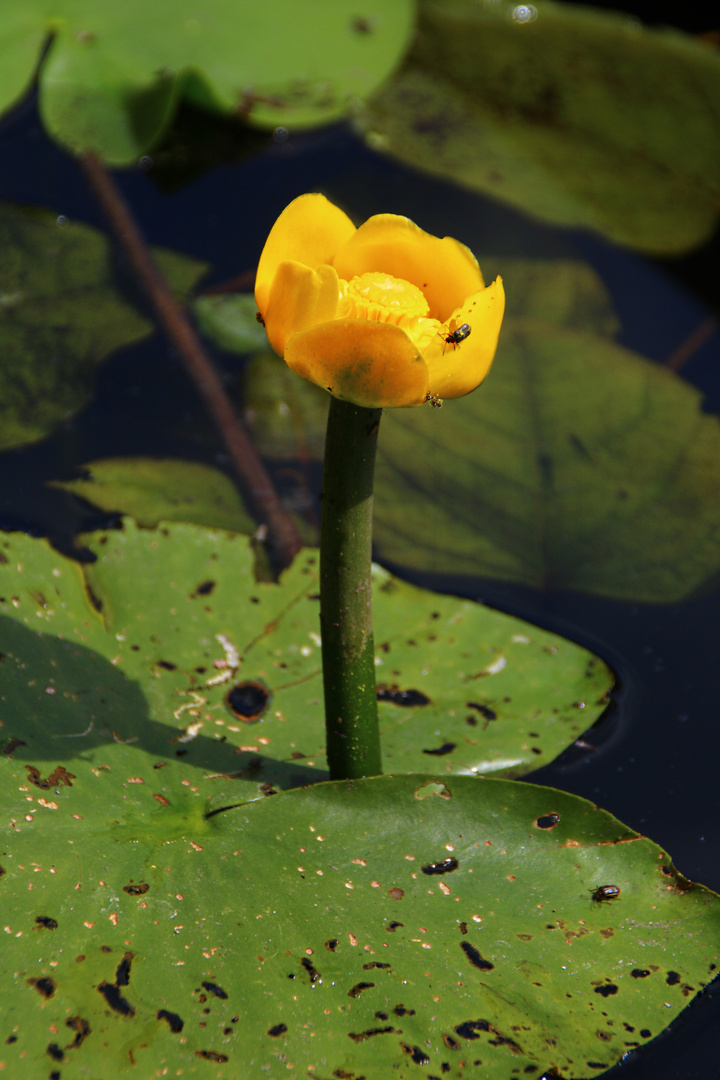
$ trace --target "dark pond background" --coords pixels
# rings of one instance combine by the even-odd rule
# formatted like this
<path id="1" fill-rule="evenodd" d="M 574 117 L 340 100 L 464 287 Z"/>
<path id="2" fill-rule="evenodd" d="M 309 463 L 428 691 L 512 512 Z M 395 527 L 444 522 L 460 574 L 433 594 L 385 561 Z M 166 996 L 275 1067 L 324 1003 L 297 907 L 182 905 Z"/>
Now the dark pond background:
<path id="1" fill-rule="evenodd" d="M 407 214 L 432 233 L 455 235 L 477 250 L 484 245 L 502 256 L 504 236 L 524 235 L 528 254 L 558 255 L 569 250 L 593 265 L 611 291 L 623 326 L 620 342 L 661 364 L 720 306 L 720 241 L 681 259 L 652 262 L 609 245 L 590 234 L 549 229 L 489 201 L 414 174 L 366 151 L 345 126 L 289 137 L 283 142 L 218 124 L 212 140 L 217 163 L 204 170 L 195 166 L 205 153 L 206 130 L 197 117 L 189 113 L 166 149 L 138 168 L 116 176 L 148 240 L 203 259 L 213 267 L 204 287 L 253 269 L 269 228 L 280 210 L 297 194 L 321 189 L 360 221 L 376 211 Z M 571 750 L 563 759 L 533 775 L 530 781 L 557 786 L 591 799 L 666 848 L 683 874 L 720 892 L 720 815 L 718 811 L 718 764 L 720 760 L 720 662 L 718 632 L 720 597 L 717 590 L 677 605 L 644 606 L 567 593 L 543 593 L 487 580 L 404 574 L 421 585 L 480 599 L 574 639 L 601 654 L 617 673 L 618 688 L 608 717 L 586 737 L 596 751 Z M 46 488 L 45 481 L 72 477 L 81 463 L 108 456 L 163 455 L 227 466 L 223 448 L 168 343 L 160 335 L 117 354 L 100 370 L 95 401 L 48 440 L 30 448 L 0 454 L 0 527 L 50 536 L 62 550 L 70 549 L 76 531 L 108 523 L 69 495 Z M 37 116 L 35 99 L 30 99 L 0 125 L 0 199 L 47 207 L 58 214 L 105 228 L 103 217 L 75 161 L 47 140 Z M 714 987 L 682 1016 L 668 1033 L 614 1071 L 628 1080 L 692 1080 L 720 1075 L 718 1037 L 720 987 Z M 720 335 L 716 328 L 683 368 L 681 375 L 705 393 L 707 411 L 720 415 Z M 648 23 L 667 22 L 692 31 L 706 30 L 698 8 L 651 5 L 635 9 Z M 320 479 L 318 470 L 305 471 L 302 490 L 280 469 L 277 483 L 289 498 L 316 500 Z M 224 354 L 216 358 L 231 380 L 242 363 Z M 502 337 L 497 362 L 502 364 Z"/>

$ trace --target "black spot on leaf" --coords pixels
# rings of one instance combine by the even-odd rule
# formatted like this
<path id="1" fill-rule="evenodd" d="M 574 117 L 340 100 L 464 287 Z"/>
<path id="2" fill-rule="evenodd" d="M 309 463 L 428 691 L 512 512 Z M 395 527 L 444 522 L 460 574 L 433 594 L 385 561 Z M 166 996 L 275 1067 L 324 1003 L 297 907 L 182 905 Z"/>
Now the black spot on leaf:
<path id="1" fill-rule="evenodd" d="M 382 969 L 388 969 L 392 966 L 388 963 L 378 962 L 372 962 L 363 964 L 363 970 Z"/>
<path id="2" fill-rule="evenodd" d="M 618 987 L 614 984 L 606 984 L 594 988 L 594 992 L 604 997 L 612 996 L 618 993 Z"/>
<path id="3" fill-rule="evenodd" d="M 123 891 L 129 895 L 135 896 L 139 895 L 143 895 L 148 892 L 150 887 L 147 883 L 139 883 L 137 884 L 130 884 L 123 886 Z"/>
<path id="4" fill-rule="evenodd" d="M 430 1063 L 430 1059 L 418 1046 L 411 1046 L 403 1042 L 400 1042 L 401 1047 L 406 1054 L 411 1057 L 414 1063 L 420 1065 L 425 1065 Z"/>
<path id="5" fill-rule="evenodd" d="M 375 984 L 370 982 L 359 982 L 348 991 L 348 996 L 352 998 L 358 998 L 363 991 L 370 988 L 374 988 Z"/>
<path id="6" fill-rule="evenodd" d="M 466 703 L 466 707 L 475 709 L 486 719 L 491 721 L 497 718 L 496 712 L 485 704 L 470 701 Z"/>
<path id="7" fill-rule="evenodd" d="M 89 1022 L 80 1016 L 75 1016 L 68 1018 L 65 1022 L 66 1026 L 76 1033 L 72 1043 L 69 1048 L 75 1048 L 79 1047 L 91 1032 L 91 1028 Z"/>
<path id="8" fill-rule="evenodd" d="M 193 593 L 191 593 L 191 598 L 195 598 L 199 596 L 207 596 L 211 594 L 216 586 L 216 582 L 212 580 L 207 580 L 196 587 Z"/>
<path id="9" fill-rule="evenodd" d="M 476 1033 L 480 1031 L 486 1032 L 491 1030 L 490 1024 L 483 1019 L 474 1021 L 467 1021 L 458 1025 L 454 1028 L 455 1032 L 463 1038 L 469 1040 L 477 1040 L 480 1036 Z"/>
<path id="10" fill-rule="evenodd" d="M 403 1004 L 398 1004 L 393 1008 L 392 1012 L 399 1017 L 402 1016 L 409 1015 L 407 1016 L 415 1015 L 415 1010 L 406 1008 Z"/>
<path id="11" fill-rule="evenodd" d="M 52 1043 L 47 1046 L 46 1052 L 54 1061 L 63 1061 L 65 1057 L 63 1050 L 55 1043 Z"/>
<path id="12" fill-rule="evenodd" d="M 229 1059 L 227 1055 L 208 1050 L 199 1050 L 195 1052 L 195 1056 L 205 1060 L 212 1061 L 218 1063 L 226 1063 Z"/>
<path id="13" fill-rule="evenodd" d="M 364 1042 L 373 1037 L 384 1034 L 391 1033 L 401 1034 L 401 1032 L 396 1032 L 392 1026 L 381 1028 L 377 1028 L 369 1029 L 363 1032 L 357 1033 L 351 1032 L 347 1033 L 352 1040 L 359 1043 Z"/>
<path id="14" fill-rule="evenodd" d="M 446 742 L 439 747 L 434 749 L 423 749 L 423 754 L 434 756 L 444 756 L 455 750 L 457 744 L 449 742 Z"/>
<path id="15" fill-rule="evenodd" d="M 124 955 L 116 970 L 116 986 L 119 987 L 129 985 L 131 965 L 133 954 L 127 951 Z"/>
<path id="16" fill-rule="evenodd" d="M 401 690 L 396 685 L 388 686 L 381 684 L 377 686 L 377 700 L 389 702 L 404 707 L 414 707 L 423 706 L 431 703 L 431 699 L 427 697 L 424 693 L 414 689 Z"/>
<path id="17" fill-rule="evenodd" d="M 386 926 L 386 930 L 391 932 L 395 932 L 399 928 L 405 927 L 403 923 L 396 921 L 392 921 Z"/>
<path id="18" fill-rule="evenodd" d="M 330 939 L 325 942 L 325 946 L 329 951 L 334 952 L 337 947 L 339 943 L 339 939 Z"/>
<path id="19" fill-rule="evenodd" d="M 228 995 L 226 991 L 216 983 L 207 981 L 203 981 L 201 984 L 204 989 L 218 998 L 224 1000 L 228 999 Z"/>
<path id="20" fill-rule="evenodd" d="M 489 961 L 484 959 L 476 948 L 469 942 L 460 942 L 460 947 L 470 961 L 472 965 L 481 970 L 490 970 L 494 969 L 494 964 Z"/>
<path id="21" fill-rule="evenodd" d="M 178 1033 L 182 1031 L 184 1026 L 184 1022 L 179 1015 L 171 1012 L 165 1009 L 162 1009 L 157 1012 L 157 1020 L 165 1020 L 168 1024 L 172 1033 Z"/>
<path id="22" fill-rule="evenodd" d="M 631 977 L 636 978 L 645 978 L 650 975 L 650 971 L 646 969 L 636 969 L 631 970 Z"/>
<path id="23" fill-rule="evenodd" d="M 677 972 L 673 971 L 668 971 L 666 981 L 667 985 L 671 986 L 676 985 L 680 982 L 680 976 Z"/>
<path id="24" fill-rule="evenodd" d="M 104 997 L 109 1007 L 120 1015 L 130 1017 L 135 1015 L 135 1009 L 121 994 L 118 986 L 103 981 L 97 988 L 99 993 Z"/>
<path id="25" fill-rule="evenodd" d="M 44 997 L 48 999 L 54 995 L 56 988 L 56 983 L 51 977 L 40 977 L 38 978 L 32 977 L 27 980 L 29 985 L 34 986 L 37 991 Z"/>
<path id="26" fill-rule="evenodd" d="M 317 971 L 309 958 L 306 957 L 301 959 L 301 964 L 309 974 L 311 984 L 315 984 L 317 982 L 322 981 L 320 973 Z"/>
<path id="27" fill-rule="evenodd" d="M 286 1024 L 282 1023 L 278 1023 L 272 1027 L 268 1030 L 267 1034 L 272 1037 L 277 1037 L 285 1033 L 288 1029 Z"/>

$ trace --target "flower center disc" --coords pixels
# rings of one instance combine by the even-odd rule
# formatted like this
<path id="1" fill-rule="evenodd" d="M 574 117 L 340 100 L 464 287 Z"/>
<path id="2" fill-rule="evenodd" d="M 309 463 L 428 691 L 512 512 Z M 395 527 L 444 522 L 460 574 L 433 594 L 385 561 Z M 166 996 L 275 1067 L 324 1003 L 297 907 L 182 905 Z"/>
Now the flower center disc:
<path id="1" fill-rule="evenodd" d="M 342 313 L 345 317 L 363 318 L 375 321 L 385 322 L 404 327 L 427 315 L 429 310 L 425 296 L 419 288 L 408 282 L 380 272 L 370 272 L 356 277 L 346 284 Z"/>

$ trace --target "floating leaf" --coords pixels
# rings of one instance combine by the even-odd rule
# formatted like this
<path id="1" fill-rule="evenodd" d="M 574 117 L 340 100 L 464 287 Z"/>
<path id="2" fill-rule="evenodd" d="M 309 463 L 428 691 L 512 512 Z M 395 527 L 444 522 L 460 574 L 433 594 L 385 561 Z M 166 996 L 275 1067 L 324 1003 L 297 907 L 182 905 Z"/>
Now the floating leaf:
<path id="1" fill-rule="evenodd" d="M 113 164 L 129 164 L 156 142 L 170 121 L 181 94 L 201 106 L 242 116 L 253 124 L 270 129 L 283 124 L 293 128 L 325 123 L 344 115 L 357 98 L 375 89 L 390 74 L 404 53 L 411 32 L 414 7 L 411 0 L 368 0 L 359 6 L 352 0 L 266 0 L 261 6 L 249 0 L 206 0 L 200 8 L 193 0 L 127 0 L 122 4 L 99 4 L 92 0 L 55 0 L 54 5 L 33 0 L 5 0 L 0 38 L 0 56 L 11 61 L 0 66 L 0 111 L 12 106 L 29 83 L 47 40 L 51 38 L 40 72 L 40 110 L 49 132 L 76 152 L 93 150 Z"/>
<path id="2" fill-rule="evenodd" d="M 103 459 L 84 466 L 90 475 L 83 479 L 53 482 L 52 486 L 70 491 L 103 510 L 131 515 L 142 527 L 154 527 L 160 521 L 191 521 L 197 524 L 239 532 L 254 530 L 254 523 L 231 479 L 218 470 L 201 464 L 167 459 L 137 458 Z"/>
<path id="3" fill-rule="evenodd" d="M 0 444 L 3 448 L 41 440 L 85 405 L 93 392 L 95 370 L 111 352 L 148 336 L 154 327 L 118 292 L 107 238 L 84 223 L 67 222 L 49 212 L 0 205 L 0 275 L 3 283 L 0 298 L 0 346 L 4 358 L 0 374 Z M 184 294 L 206 268 L 198 261 L 167 252 L 155 252 L 163 272 L 177 293 Z"/>
<path id="4" fill-rule="evenodd" d="M 56 1063 L 64 1076 L 169 1073 L 228 1080 L 296 1075 L 414 1077 L 422 1065 L 428 1077 L 462 1078 L 479 1069 L 490 1080 L 525 1074 L 585 1078 L 603 1071 L 660 1033 L 714 977 L 720 960 L 720 908 L 716 894 L 681 877 L 664 851 L 583 799 L 551 789 L 504 780 L 402 775 L 317 785 L 213 814 L 197 785 L 180 786 L 173 764 L 156 773 L 141 753 L 133 773 L 109 767 L 103 753 L 91 764 L 78 758 L 66 769 L 51 763 L 30 769 L 11 759 L 3 771 L 5 812 L 14 822 L 4 845 L 2 882 L 6 978 L 0 991 L 9 1032 L 2 1055 L 10 1070 L 38 1080 Z"/>
<path id="5" fill-rule="evenodd" d="M 0 610 L 7 612 L 0 635 L 5 716 L 4 737 L 24 740 L 15 756 L 25 761 L 62 759 L 79 753 L 99 755 L 114 769 L 117 759 L 128 769 L 138 754 L 167 759 L 184 778 L 203 770 L 217 778 L 206 781 L 206 796 L 222 804 L 257 795 L 260 784 L 290 787 L 325 777 L 317 553 L 306 549 L 278 585 L 254 581 L 252 549 L 246 537 L 177 524 L 164 524 L 156 531 L 138 528 L 128 519 L 122 529 L 86 537 L 98 561 L 81 565 L 65 560 L 44 542 L 13 534 L 3 542 L 6 563 L 0 566 Z M 426 771 L 431 762 L 442 772 L 523 774 L 553 759 L 600 716 L 613 680 L 606 666 L 588 651 L 543 630 L 471 602 L 415 589 L 378 568 L 375 575 L 375 615 L 381 725 L 388 769 Z"/>
<path id="6" fill-rule="evenodd" d="M 717 418 L 702 413 L 700 393 L 678 377 L 605 339 L 531 319 L 507 320 L 491 375 L 479 391 L 440 410 L 395 410 L 386 417 L 379 445 L 375 493 L 375 539 L 380 558 L 403 566 L 453 574 L 471 574 L 514 581 L 537 588 L 569 589 L 642 602 L 675 602 L 702 588 L 720 569 L 716 536 L 720 525 L 720 429 Z"/>
<path id="7" fill-rule="evenodd" d="M 374 96 L 361 122 L 372 146 L 419 168 L 503 200 L 539 218 L 563 225 L 592 227 L 616 241 L 654 253 L 679 253 L 706 241 L 715 227 L 720 189 L 720 142 L 714 102 L 720 97 L 720 57 L 709 45 L 669 29 L 646 29 L 626 15 L 566 4 L 479 4 L 471 0 L 421 0 L 419 30 L 405 68 Z"/>

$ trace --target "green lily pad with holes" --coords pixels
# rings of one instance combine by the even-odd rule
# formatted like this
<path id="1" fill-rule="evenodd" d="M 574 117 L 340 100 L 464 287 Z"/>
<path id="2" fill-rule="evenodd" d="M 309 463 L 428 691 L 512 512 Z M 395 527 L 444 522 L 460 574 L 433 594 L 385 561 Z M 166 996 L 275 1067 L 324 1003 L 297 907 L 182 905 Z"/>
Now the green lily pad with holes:
<path id="1" fill-rule="evenodd" d="M 491 1080 L 517 1075 L 551 1075 L 573 1080 L 597 1075 L 658 1035 L 716 975 L 720 961 L 720 897 L 678 873 L 666 852 L 584 799 L 551 789 L 498 779 L 401 775 L 317 785 L 208 814 L 208 802 L 196 785 L 180 786 L 172 764 L 155 774 L 147 758 L 130 776 L 97 758 L 91 770 L 83 760 L 33 771 L 10 759 L 3 770 L 4 811 L 13 821 L 1 857 L 6 977 L 0 989 L 5 1025 L 3 1060 L 29 1080 L 44 1080 L 54 1065 L 66 1079 L 162 1074 L 230 1080 L 298 1075 L 399 1077 L 464 1078 L 472 1071 Z"/>
<path id="2" fill-rule="evenodd" d="M 78 222 L 68 222 L 49 211 L 0 205 L 0 349 L 3 359 L 0 369 L 0 449 L 39 441 L 86 405 L 92 394 L 97 367 L 114 351 L 152 334 L 153 326 L 120 292 L 107 239 L 97 230 Z M 153 251 L 164 275 L 180 299 L 184 297 L 207 267 L 198 261 L 166 251 Z"/>
<path id="3" fill-rule="evenodd" d="M 518 317 L 504 325 L 496 360 L 487 381 L 474 394 L 438 409 L 393 410 L 383 419 L 375 481 L 375 542 L 380 559 L 402 566 L 515 581 L 539 589 L 570 590 L 651 603 L 674 602 L 708 587 L 720 570 L 717 534 L 720 527 L 720 424 L 702 410 L 702 394 L 676 375 L 597 335 Z"/>
<path id="4" fill-rule="evenodd" d="M 418 30 L 403 70 L 368 101 L 360 122 L 370 146 L 412 166 L 500 199 L 543 220 L 563 225 L 594 228 L 617 242 L 657 254 L 678 253 L 705 242 L 715 229 L 720 191 L 720 143 L 715 103 L 720 95 L 720 58 L 712 45 L 670 29 L 647 29 L 626 14 L 543 0 L 531 6 L 504 2 L 479 4 L 471 0 L 421 0 Z"/>
<path id="5" fill-rule="evenodd" d="M 239 532 L 253 531 L 254 523 L 235 485 L 228 476 L 216 469 L 197 463 L 166 459 L 144 458 L 112 458 L 90 463 L 83 468 L 89 472 L 85 478 L 69 481 L 55 481 L 50 485 L 71 492 L 103 510 L 120 512 L 132 516 L 142 527 L 153 527 L 161 521 L 192 521 L 196 524 Z"/>
<path id="6" fill-rule="evenodd" d="M 12 534 L 2 540 L 0 652 L 5 654 L 0 702 L 6 719 L 2 733 L 19 761 L 61 763 L 78 757 L 134 773 L 142 766 L 169 759 L 169 770 L 203 785 L 203 796 L 215 805 L 256 796 L 269 786 L 290 787 L 326 778 L 322 697 L 317 551 L 304 550 L 278 585 L 253 580 L 254 555 L 247 537 L 168 522 L 155 530 L 140 529 L 128 518 L 122 529 L 88 536 L 86 542 L 98 561 L 80 564 L 62 558 L 43 541 Z M 427 592 L 403 583 L 378 567 L 374 579 L 377 662 L 382 736 L 387 770 L 521 775 L 553 759 L 600 717 L 613 679 L 605 664 L 585 649 L 545 631 L 472 602 Z"/>
<path id="7" fill-rule="evenodd" d="M 30 86 L 39 61 L 40 113 L 49 132 L 75 152 L 92 150 L 112 164 L 130 164 L 153 145 L 168 126 L 181 95 L 203 107 L 236 115 L 264 129 L 284 125 L 294 129 L 329 122 L 345 114 L 357 98 L 377 88 L 401 60 L 412 30 L 414 7 L 412 0 L 303 0 L 266 0 L 261 6 L 250 0 L 205 0 L 200 7 L 192 0 L 127 0 L 122 4 L 99 4 L 91 0 L 5 0 L 0 38 L 0 75 L 0 111 L 11 107 Z"/>

